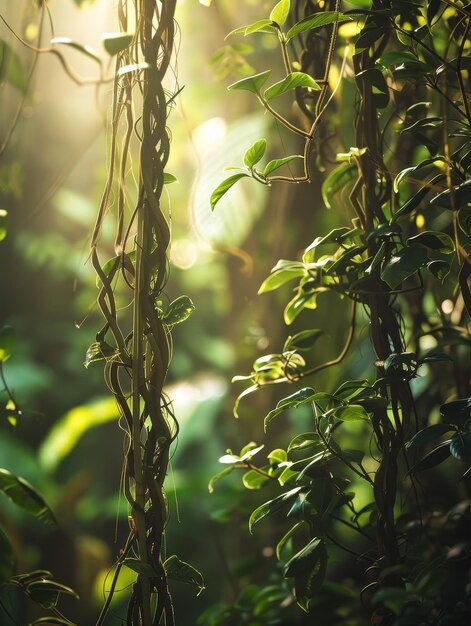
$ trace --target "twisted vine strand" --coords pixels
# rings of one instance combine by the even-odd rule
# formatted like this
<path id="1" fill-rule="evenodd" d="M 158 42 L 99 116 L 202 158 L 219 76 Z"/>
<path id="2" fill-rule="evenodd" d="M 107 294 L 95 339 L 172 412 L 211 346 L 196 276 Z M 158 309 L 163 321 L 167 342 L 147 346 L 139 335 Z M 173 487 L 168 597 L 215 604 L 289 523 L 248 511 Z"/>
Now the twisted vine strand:
<path id="1" fill-rule="evenodd" d="M 114 395 L 127 432 L 127 442 L 123 490 L 131 508 L 130 524 L 131 528 L 126 547 L 118 561 L 109 595 L 97 622 L 98 626 L 104 621 L 122 564 L 130 550 L 134 549 L 141 563 L 128 606 L 127 623 L 133 626 L 173 625 L 175 621 L 162 554 L 162 546 L 167 517 L 167 506 L 163 486 L 168 467 L 170 447 L 178 432 L 178 426 L 163 391 L 171 352 L 171 339 L 168 329 L 159 317 L 156 301 L 162 293 L 168 277 L 168 249 L 170 241 L 170 230 L 160 203 L 164 180 L 164 171 L 169 156 L 170 142 L 166 125 L 168 104 L 162 83 L 170 64 L 174 42 L 174 17 L 176 0 L 134 0 L 135 36 L 130 47 L 118 55 L 113 95 L 110 168 L 91 243 L 91 259 L 101 284 L 98 302 L 106 323 L 97 335 L 99 346 L 110 332 L 117 350 L 105 365 L 105 378 Z M 115 170 L 118 178 L 117 227 L 114 247 L 117 256 L 107 271 L 103 269 L 98 250 L 103 223 L 109 207 L 111 192 L 115 184 Z M 133 132 L 140 141 L 140 179 L 137 203 L 126 226 L 126 175 L 129 149 Z M 125 331 L 119 318 L 114 294 L 114 285 L 121 272 L 133 294 L 132 330 Z M 128 30 L 128 0 L 120 0 L 118 10 L 120 28 L 124 33 Z M 141 113 L 138 134 L 133 109 L 133 88 L 137 85 L 140 91 Z M 130 73 L 119 74 L 120 68 L 144 61 L 146 70 L 137 70 L 139 81 Z M 134 229 L 134 266 L 127 252 Z M 125 116 L 125 128 L 119 151 L 119 137 L 122 116 Z M 121 374 L 124 370 L 129 380 L 123 385 Z"/>

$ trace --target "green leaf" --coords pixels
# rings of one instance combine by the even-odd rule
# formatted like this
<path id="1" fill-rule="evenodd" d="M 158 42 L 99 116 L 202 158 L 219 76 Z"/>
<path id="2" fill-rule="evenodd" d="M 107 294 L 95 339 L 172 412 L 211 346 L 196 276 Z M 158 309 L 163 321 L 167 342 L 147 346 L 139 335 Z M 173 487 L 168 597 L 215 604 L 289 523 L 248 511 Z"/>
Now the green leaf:
<path id="1" fill-rule="evenodd" d="M 53 525 L 57 523 L 55 518 L 52 512 L 44 500 L 28 482 L 4 469 L 0 469 L 0 490 L 20 508 L 36 517 L 46 524 Z"/>
<path id="2" fill-rule="evenodd" d="M 296 159 L 301 159 L 305 158 L 301 155 L 290 155 L 292 156 L 285 157 L 281 159 L 277 159 L 269 161 L 262 172 L 263 176 L 267 176 L 277 169 L 290 162 Z"/>
<path id="3" fill-rule="evenodd" d="M 450 440 L 446 440 L 426 455 L 418 462 L 411 468 L 410 473 L 415 473 L 429 469 L 436 466 L 440 464 L 444 461 L 449 457 L 451 453 L 450 448 Z"/>
<path id="4" fill-rule="evenodd" d="M 263 157 L 266 151 L 267 143 L 265 139 L 261 139 L 256 142 L 245 152 L 244 157 L 244 163 L 248 168 L 252 169 Z"/>
<path id="5" fill-rule="evenodd" d="M 54 625 L 63 626 L 75 626 L 75 624 L 65 618 L 61 618 L 56 616 L 45 617 L 39 618 L 32 623 L 32 626 L 43 626 L 41 625 L 48 626 Z"/>
<path id="6" fill-rule="evenodd" d="M 0 362 L 4 362 L 8 360 L 12 353 L 15 341 L 15 330 L 10 326 L 4 326 L 0 331 Z"/>
<path id="7" fill-rule="evenodd" d="M 255 470 L 250 470 L 242 475 L 242 482 L 245 488 L 251 490 L 255 490 L 259 489 L 266 483 L 271 480 L 271 478 L 260 473 Z"/>
<path id="8" fill-rule="evenodd" d="M 310 387 L 306 387 L 279 401 L 275 409 L 271 410 L 266 416 L 264 420 L 264 426 L 265 430 L 270 422 L 278 415 L 289 408 L 296 408 L 301 405 L 308 403 L 313 402 L 316 397 L 314 390 Z"/>
<path id="9" fill-rule="evenodd" d="M 28 85 L 28 74 L 20 58 L 8 44 L 2 40 L 0 40 L 0 83 L 6 81 L 23 93 L 25 95 Z"/>
<path id="10" fill-rule="evenodd" d="M 442 352 L 434 352 L 427 354 L 421 361 L 421 363 L 436 362 L 452 361 L 451 357 L 447 354 Z"/>
<path id="11" fill-rule="evenodd" d="M 60 594 L 64 594 L 72 596 L 78 599 L 78 595 L 70 588 L 53 580 L 47 579 L 42 579 L 40 580 L 35 580 L 27 585 L 25 589 L 26 592 L 34 602 L 39 603 L 44 608 L 51 608 L 56 606 L 59 598 Z"/>
<path id="12" fill-rule="evenodd" d="M 415 447 L 423 446 L 437 439 L 444 434 L 455 429 L 448 424 L 439 423 L 425 428 L 419 431 L 405 444 L 407 449 Z"/>
<path id="13" fill-rule="evenodd" d="M 288 453 L 292 450 L 304 449 L 315 446 L 318 446 L 321 440 L 318 434 L 314 432 L 306 432 L 298 435 L 292 439 L 288 447 Z"/>
<path id="14" fill-rule="evenodd" d="M 415 194 L 401 207 L 395 212 L 392 218 L 392 221 L 395 221 L 401 216 L 409 214 L 418 207 L 418 206 L 435 185 L 439 182 L 445 179 L 445 174 L 439 174 L 424 184 L 424 186 Z"/>
<path id="15" fill-rule="evenodd" d="M 350 405 L 344 406 L 334 410 L 333 415 L 338 419 L 344 421 L 352 421 L 367 420 L 370 416 L 362 405 Z"/>
<path id="16" fill-rule="evenodd" d="M 268 70 L 261 73 L 244 78 L 232 84 L 228 88 L 228 90 L 247 90 L 251 92 L 256 94 L 260 94 L 260 90 L 265 83 L 269 76 L 272 70 Z"/>
<path id="17" fill-rule="evenodd" d="M 455 248 L 452 238 L 445 233 L 437 231 L 424 231 L 415 236 L 411 237 L 407 240 L 407 245 L 421 245 L 431 249 L 433 249 L 445 254 L 450 254 L 454 252 Z"/>
<path id="18" fill-rule="evenodd" d="M 204 582 L 202 574 L 198 570 L 188 563 L 179 559 L 176 555 L 173 555 L 164 562 L 164 567 L 167 574 L 168 578 L 182 582 L 197 587 L 198 589 L 197 596 L 204 590 Z"/>
<path id="19" fill-rule="evenodd" d="M 306 613 L 309 612 L 311 603 L 319 590 L 324 581 L 327 563 L 327 553 L 323 541 L 319 538 L 314 538 L 301 550 L 288 561 L 284 567 L 284 577 L 294 577 L 296 599 L 298 604 Z"/>
<path id="20" fill-rule="evenodd" d="M 454 401 L 440 406 L 440 414 L 444 422 L 450 424 L 454 424 L 460 428 L 464 428 L 466 424 L 471 418 L 471 398 L 467 398 Z"/>
<path id="21" fill-rule="evenodd" d="M 276 547 L 276 555 L 279 561 L 283 560 L 282 559 L 282 552 L 287 543 L 296 532 L 300 528 L 304 526 L 305 524 L 304 520 L 300 520 L 292 527 L 291 527 L 279 541 Z"/>
<path id="22" fill-rule="evenodd" d="M 0 527 L 0 585 L 9 580 L 13 576 L 14 572 L 16 559 L 10 542 L 4 530 Z"/>
<path id="23" fill-rule="evenodd" d="M 195 307 L 191 299 L 186 295 L 182 295 L 171 302 L 161 319 L 163 324 L 170 325 L 175 325 L 187 320 L 195 309 Z"/>
<path id="24" fill-rule="evenodd" d="M 269 19 L 274 22 L 280 26 L 284 25 L 288 17 L 290 9 L 290 0 L 280 0 L 273 9 L 270 14 Z"/>
<path id="25" fill-rule="evenodd" d="M 449 273 L 451 268 L 450 264 L 446 261 L 442 260 L 435 260 L 427 263 L 427 268 L 429 272 L 442 282 L 443 282 Z"/>
<path id="26" fill-rule="evenodd" d="M 163 182 L 164 185 L 173 183 L 178 181 L 177 177 L 169 173 L 164 173 Z"/>
<path id="27" fill-rule="evenodd" d="M 228 467 L 219 472 L 211 478 L 208 484 L 208 489 L 209 493 L 213 493 L 214 491 L 214 487 L 215 483 L 222 479 L 224 477 L 230 474 L 234 470 L 234 466 L 232 465 Z"/>
<path id="28" fill-rule="evenodd" d="M 157 573 L 154 569 L 150 563 L 144 562 L 136 558 L 130 557 L 124 559 L 123 564 L 130 569 L 138 574 L 146 577 L 151 579 L 157 577 Z"/>
<path id="29" fill-rule="evenodd" d="M 267 101 L 279 96 L 290 90 L 300 87 L 310 88 L 316 90 L 320 90 L 319 84 L 310 76 L 302 72 L 292 72 L 283 79 L 266 89 L 264 93 L 264 97 Z"/>
<path id="30" fill-rule="evenodd" d="M 281 260 L 277 264 L 271 271 L 270 275 L 262 284 L 258 291 L 258 294 L 265 293 L 276 289 L 288 282 L 296 278 L 301 278 L 307 273 L 303 263 L 286 261 Z"/>
<path id="31" fill-rule="evenodd" d="M 120 52 L 128 48 L 132 41 L 134 36 L 132 33 L 125 33 L 118 32 L 114 33 L 106 33 L 102 34 L 102 41 L 105 49 L 108 54 L 112 56 L 116 55 Z"/>
<path id="32" fill-rule="evenodd" d="M 302 331 L 292 336 L 289 336 L 285 342 L 283 349 L 284 352 L 289 350 L 300 351 L 306 351 L 311 349 L 317 341 L 324 333 L 324 331 L 319 329 L 308 330 Z"/>
<path id="33" fill-rule="evenodd" d="M 252 513 L 249 519 L 249 532 L 252 533 L 253 526 L 261 520 L 275 512 L 281 508 L 296 496 L 301 489 L 301 487 L 297 487 L 263 504 L 255 509 Z"/>
<path id="34" fill-rule="evenodd" d="M 419 248 L 405 247 L 391 257 L 384 267 L 380 277 L 393 289 L 399 286 L 406 279 L 417 272 L 427 261 L 427 253 L 425 249 Z"/>
<path id="35" fill-rule="evenodd" d="M 453 203 L 452 200 L 452 195 L 449 189 L 442 192 L 431 199 L 430 204 L 436 206 L 447 209 L 459 209 L 467 206 L 471 201 L 471 180 L 467 180 L 467 181 L 457 186 L 453 187 Z M 443 175 L 442 178 L 446 178 Z"/>
<path id="36" fill-rule="evenodd" d="M 331 171 L 324 181 L 321 188 L 323 201 L 327 209 L 331 209 L 333 205 L 333 197 L 343 189 L 344 189 L 347 184 L 356 178 L 358 172 L 356 163 L 350 164 L 343 164 Z"/>
<path id="37" fill-rule="evenodd" d="M 471 462 L 471 432 L 461 432 L 455 434 L 452 438 L 450 445 L 450 450 L 452 455 L 457 459 L 461 461 L 467 462 Z"/>
<path id="38" fill-rule="evenodd" d="M 258 32 L 275 34 L 278 32 L 277 28 L 273 26 L 272 20 L 268 19 L 262 19 L 250 24 L 245 26 L 239 27 L 230 32 L 225 38 L 226 39 L 231 36 L 237 34 L 243 34 L 244 36 Z"/>
<path id="39" fill-rule="evenodd" d="M 118 350 L 114 348 L 109 344 L 105 341 L 101 341 L 92 343 L 87 350 L 84 363 L 84 367 L 88 368 L 91 363 L 112 357 L 113 356 L 118 354 Z"/>
<path id="40" fill-rule="evenodd" d="M 278 465 L 279 463 L 283 463 L 287 461 L 287 454 L 285 450 L 280 448 L 271 451 L 267 456 L 268 459 L 271 465 Z"/>
<path id="41" fill-rule="evenodd" d="M 7 235 L 8 217 L 8 212 L 4 209 L 0 209 L 0 242 L 4 240 Z"/>
<path id="42" fill-rule="evenodd" d="M 300 287 L 295 295 L 285 308 L 283 314 L 284 320 L 287 325 L 291 325 L 303 310 L 307 308 L 313 310 L 317 308 L 317 291 L 305 291 Z"/>
<path id="43" fill-rule="evenodd" d="M 222 181 L 218 186 L 213 192 L 211 196 L 210 201 L 211 210 L 214 210 L 215 206 L 230 188 L 239 180 L 244 177 L 249 177 L 249 174 L 244 172 L 240 172 L 229 177 Z"/>
<path id="44" fill-rule="evenodd" d="M 286 35 L 286 39 L 288 40 L 306 31 L 322 27 L 333 23 L 340 22 L 351 21 L 350 17 L 339 12 L 335 11 L 321 11 L 323 12 L 316 13 L 296 23 L 293 27 L 289 29 Z"/>
<path id="45" fill-rule="evenodd" d="M 92 59 L 96 62 L 101 66 L 102 62 L 96 51 L 90 46 L 81 44 L 75 41 L 68 37 L 56 37 L 51 40 L 50 44 L 57 45 L 65 45 L 74 49 L 78 51 Z"/>

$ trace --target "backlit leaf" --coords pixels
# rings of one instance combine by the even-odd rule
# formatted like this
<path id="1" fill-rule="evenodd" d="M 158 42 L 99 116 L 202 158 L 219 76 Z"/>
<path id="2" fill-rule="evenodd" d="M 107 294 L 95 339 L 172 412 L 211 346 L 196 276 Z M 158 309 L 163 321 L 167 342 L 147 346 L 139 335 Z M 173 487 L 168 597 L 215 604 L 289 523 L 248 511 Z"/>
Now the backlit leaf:
<path id="1" fill-rule="evenodd" d="M 191 299 L 186 295 L 182 295 L 171 302 L 162 317 L 162 323 L 168 325 L 173 325 L 178 324 L 188 319 L 194 310 L 195 307 Z"/>
<path id="2" fill-rule="evenodd" d="M 263 157 L 266 151 L 267 143 L 265 139 L 261 139 L 256 142 L 245 152 L 244 157 L 244 164 L 249 168 L 253 168 Z"/>
<path id="3" fill-rule="evenodd" d="M 188 563 L 180 559 L 175 555 L 173 555 L 164 561 L 164 567 L 167 574 L 168 578 L 182 582 L 197 587 L 198 589 L 197 596 L 204 590 L 204 582 L 202 574 L 198 570 Z"/>
<path id="4" fill-rule="evenodd" d="M 279 96 L 290 90 L 300 87 L 310 88 L 316 90 L 320 90 L 320 87 L 316 81 L 310 76 L 302 72 L 292 72 L 283 79 L 266 89 L 264 93 L 264 99 L 269 100 Z"/>
<path id="5" fill-rule="evenodd" d="M 259 94 L 262 87 L 265 83 L 272 70 L 268 70 L 261 73 L 244 78 L 232 84 L 228 88 L 228 90 L 247 90 L 257 94 Z"/>
<path id="6" fill-rule="evenodd" d="M 25 511 L 35 516 L 46 524 L 56 524 L 56 520 L 52 512 L 44 500 L 28 482 L 4 469 L 0 469 L 0 490 L 19 507 Z"/>
<path id="7" fill-rule="evenodd" d="M 72 48 L 78 51 L 92 59 L 100 65 L 102 64 L 102 62 L 96 51 L 90 46 L 81 44 L 68 37 L 56 37 L 51 40 L 50 44 L 57 45 L 64 45 Z"/>
<path id="8" fill-rule="evenodd" d="M 411 237 L 407 240 L 407 245 L 421 245 L 438 251 L 445 254 L 450 254 L 454 252 L 455 248 L 452 238 L 448 234 L 437 231 L 424 231 L 415 236 Z"/>
<path id="9" fill-rule="evenodd" d="M 281 26 L 285 23 L 288 17 L 290 9 L 290 0 L 280 0 L 275 6 L 271 12 L 269 17 L 272 21 Z"/>
<path id="10" fill-rule="evenodd" d="M 211 194 L 210 202 L 211 210 L 214 210 L 215 206 L 224 195 L 237 181 L 244 177 L 249 177 L 249 174 L 245 172 L 240 172 L 229 177 L 222 181 Z"/>
<path id="11" fill-rule="evenodd" d="M 343 164 L 331 171 L 324 181 L 321 188 L 323 200 L 327 209 L 331 209 L 333 205 L 333 197 L 346 187 L 346 185 L 357 177 L 357 172 L 358 172 L 356 163 L 350 164 Z"/>
<path id="12" fill-rule="evenodd" d="M 287 32 L 286 37 L 288 40 L 301 33 L 328 25 L 333 23 L 340 22 L 350 21 L 351 18 L 337 11 L 321 11 L 323 12 L 316 13 L 298 22 L 291 28 Z"/>
<path id="13" fill-rule="evenodd" d="M 297 159 L 303 159 L 303 155 L 290 155 L 292 156 L 285 157 L 281 159 L 277 159 L 269 161 L 265 167 L 262 173 L 265 176 L 267 176 L 277 169 L 290 162 Z"/>

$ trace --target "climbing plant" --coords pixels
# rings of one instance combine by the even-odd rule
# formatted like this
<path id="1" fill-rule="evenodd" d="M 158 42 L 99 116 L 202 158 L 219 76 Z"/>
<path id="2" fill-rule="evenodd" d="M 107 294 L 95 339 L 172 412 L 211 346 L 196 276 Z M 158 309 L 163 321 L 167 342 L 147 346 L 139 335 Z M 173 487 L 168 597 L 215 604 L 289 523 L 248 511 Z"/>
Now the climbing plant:
<path id="1" fill-rule="evenodd" d="M 251 534 L 269 521 L 284 529 L 276 542 L 277 565 L 269 582 L 245 588 L 235 604 L 212 607 L 200 617 L 200 624 L 289 624 L 293 623 L 346 624 L 466 624 L 471 616 L 469 466 L 471 461 L 470 334 L 471 293 L 470 288 L 471 124 L 469 83 L 471 10 L 465 2 L 450 0 L 279 1 L 266 17 L 232 32 L 231 37 L 272 37 L 280 43 L 283 77 L 276 82 L 269 81 L 278 66 L 241 79 L 229 86 L 229 91 L 249 90 L 275 121 L 305 142 L 302 154 L 282 156 L 260 165 L 266 154 L 278 151 L 261 138 L 245 152 L 244 163 L 212 192 L 211 207 L 224 212 L 224 195 L 243 178 L 274 188 L 281 184 L 308 184 L 316 170 L 323 172 L 322 202 L 313 191 L 312 211 L 318 215 L 327 209 L 335 214 L 336 227 L 328 233 L 313 232 L 299 259 L 277 261 L 258 293 L 279 292 L 278 306 L 293 288 L 279 315 L 294 329 L 276 352 L 257 357 L 250 374 L 234 378 L 248 385 L 237 398 L 234 415 L 243 414 L 251 395 L 275 384 L 292 387 L 262 419 L 270 443 L 274 422 L 310 409 L 309 426 L 267 453 L 263 444 L 250 442 L 236 455 L 230 450 L 219 459 L 225 468 L 210 481 L 210 490 L 218 489 L 222 478 L 240 469 L 245 488 L 271 494 L 251 514 L 247 524 Z M 325 297 L 336 310 L 348 309 L 343 349 L 323 360 L 318 347 L 330 329 L 317 327 L 316 308 Z M 331 388 L 318 387 L 319 373 L 333 370 Z M 290 590 L 307 618 L 290 613 Z M 293 96 L 297 107 L 274 106 L 285 93 Z"/>

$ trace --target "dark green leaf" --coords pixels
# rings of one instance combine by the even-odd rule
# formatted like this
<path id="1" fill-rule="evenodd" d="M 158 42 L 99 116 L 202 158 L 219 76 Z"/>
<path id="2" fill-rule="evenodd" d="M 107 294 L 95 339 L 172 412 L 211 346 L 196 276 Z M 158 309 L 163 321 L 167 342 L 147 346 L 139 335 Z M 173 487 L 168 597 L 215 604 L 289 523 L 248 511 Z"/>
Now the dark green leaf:
<path id="1" fill-rule="evenodd" d="M 402 282 L 415 273 L 427 262 L 427 251 L 422 248 L 405 247 L 391 257 L 384 267 L 380 277 L 393 289 L 397 288 Z"/>
<path id="2" fill-rule="evenodd" d="M 249 168 L 253 168 L 263 157 L 266 151 L 267 143 L 265 139 L 261 139 L 256 142 L 245 152 L 244 157 L 244 164 Z"/>
<path id="3" fill-rule="evenodd" d="M 287 40 L 288 40 L 304 32 L 325 26 L 333 23 L 340 22 L 350 21 L 351 18 L 337 11 L 323 11 L 314 14 L 296 23 L 293 27 L 289 29 L 286 35 Z"/>
<path id="4" fill-rule="evenodd" d="M 431 199 L 430 204 L 436 206 L 447 209 L 457 210 L 467 206 L 471 201 L 471 179 L 453 188 L 453 197 L 449 189 L 442 192 Z"/>
<path id="5" fill-rule="evenodd" d="M 124 559 L 123 564 L 130 569 L 140 575 L 144 576 L 148 578 L 154 578 L 157 576 L 157 572 L 154 569 L 150 563 L 144 562 L 136 558 L 130 557 Z"/>
<path id="6" fill-rule="evenodd" d="M 0 585 L 9 580 L 13 576 L 15 567 L 15 561 L 16 561 L 14 553 L 8 537 L 2 528 L 0 526 Z"/>
<path id="7" fill-rule="evenodd" d="M 18 89 L 24 94 L 26 93 L 28 82 L 28 74 L 20 58 L 8 44 L 2 40 L 0 40 L 0 83 L 6 81 Z"/>
<path id="8" fill-rule="evenodd" d="M 451 268 L 450 264 L 446 261 L 442 260 L 435 260 L 427 263 L 427 268 L 429 272 L 442 282 L 443 282 L 449 273 Z"/>
<path id="9" fill-rule="evenodd" d="M 471 418 L 471 398 L 457 400 L 440 406 L 440 413 L 444 422 L 448 424 L 453 424 L 463 429 L 465 425 Z"/>
<path id="10" fill-rule="evenodd" d="M 56 606 L 61 593 L 72 596 L 78 599 L 78 595 L 70 588 L 53 580 L 47 579 L 42 579 L 40 580 L 35 580 L 27 585 L 25 589 L 26 592 L 34 602 L 38 603 L 45 608 L 51 608 Z"/>
<path id="11" fill-rule="evenodd" d="M 417 432 L 406 444 L 406 448 L 418 447 L 423 446 L 437 439 L 454 428 L 447 424 L 440 423 L 425 428 Z"/>
<path id="12" fill-rule="evenodd" d="M 280 0 L 275 6 L 271 12 L 269 18 L 271 20 L 280 26 L 284 25 L 288 17 L 290 9 L 290 0 Z"/>
<path id="13" fill-rule="evenodd" d="M 9 359 L 12 353 L 15 341 L 15 333 L 14 329 L 10 326 L 4 326 L 0 331 L 0 362 L 4 362 Z"/>
<path id="14" fill-rule="evenodd" d="M 445 174 L 439 174 L 426 183 L 417 193 L 413 196 L 400 208 L 395 212 L 392 219 L 393 221 L 397 220 L 400 216 L 409 214 L 418 207 L 418 206 L 435 185 L 439 182 L 445 179 Z M 436 196 L 437 199 L 439 196 Z"/>
<path id="15" fill-rule="evenodd" d="M 323 541 L 318 538 L 314 538 L 301 550 L 287 562 L 284 568 L 284 577 L 294 577 L 296 601 L 305 612 L 309 612 L 311 603 L 323 583 L 325 575 L 327 563 L 327 554 Z"/>
<path id="16" fill-rule="evenodd" d="M 265 83 L 272 70 L 268 70 L 261 73 L 241 79 L 228 87 L 228 90 L 247 90 L 252 92 L 256 94 L 259 94 L 262 87 Z"/>
<path id="17" fill-rule="evenodd" d="M 263 504 L 254 510 L 251 515 L 249 521 L 249 531 L 252 533 L 253 526 L 261 520 L 269 515 L 277 511 L 295 497 L 297 493 L 301 490 L 301 487 L 297 487 Z"/>
<path id="18" fill-rule="evenodd" d="M 194 310 L 195 307 L 191 299 L 187 295 L 182 295 L 171 302 L 162 317 L 162 323 L 168 325 L 173 325 L 178 324 L 188 319 Z"/>
<path id="19" fill-rule="evenodd" d="M 271 410 L 266 416 L 264 420 L 264 424 L 265 430 L 273 418 L 289 408 L 296 408 L 301 405 L 313 402 L 316 397 L 314 390 L 312 388 L 306 387 L 279 401 L 275 409 Z"/>
<path id="20" fill-rule="evenodd" d="M 86 353 L 84 365 L 87 369 L 91 363 L 105 359 L 109 358 L 117 354 L 118 354 L 118 350 L 114 348 L 104 340 L 99 342 L 95 342 L 91 344 Z"/>
<path id="21" fill-rule="evenodd" d="M 282 80 L 274 84 L 265 90 L 264 97 L 266 100 L 270 100 L 283 94 L 288 91 L 299 87 L 310 88 L 316 90 L 320 90 L 320 86 L 313 80 L 311 76 L 302 72 L 292 72 Z"/>
<path id="22" fill-rule="evenodd" d="M 195 568 L 186 562 L 179 559 L 176 555 L 173 555 L 164 562 L 164 567 L 167 574 L 168 578 L 189 584 L 198 588 L 198 596 L 204 589 L 204 582 L 202 574 Z"/>
<path id="23" fill-rule="evenodd" d="M 461 461 L 467 462 L 471 462 L 471 432 L 460 432 L 455 434 L 452 438 L 450 445 L 450 450 L 452 455 L 457 459 Z"/>
<path id="24" fill-rule="evenodd" d="M 442 352 L 432 352 L 425 356 L 421 361 L 421 363 L 452 361 L 451 357 L 447 354 Z"/>
<path id="25" fill-rule="evenodd" d="M 421 245 L 436 250 L 445 254 L 449 254 L 453 253 L 455 249 L 453 241 L 451 237 L 445 233 L 437 231 L 424 231 L 415 236 L 411 237 L 407 240 L 407 245 Z"/>
<path id="26" fill-rule="evenodd" d="M 108 54 L 112 56 L 116 55 L 120 52 L 128 48 L 132 41 L 134 36 L 132 33 L 127 33 L 118 32 L 114 33 L 106 33 L 102 34 L 102 41 L 105 49 Z"/>
<path id="27" fill-rule="evenodd" d="M 32 514 L 46 524 L 57 524 L 56 520 L 52 512 L 44 500 L 27 481 L 10 473 L 10 472 L 4 469 L 0 469 L 0 490 L 18 506 L 22 509 Z"/>
<path id="28" fill-rule="evenodd" d="M 74 49 L 78 51 L 92 59 L 100 65 L 102 64 L 101 60 L 95 50 L 90 46 L 81 44 L 75 41 L 68 37 L 57 37 L 52 39 L 50 43 L 54 45 L 65 45 Z"/>
<path id="29" fill-rule="evenodd" d="M 215 206 L 228 190 L 239 180 L 244 177 L 248 177 L 250 175 L 244 172 L 240 172 L 229 177 L 222 181 L 218 186 L 213 192 L 211 196 L 210 201 L 211 210 L 214 210 Z"/>
<path id="30" fill-rule="evenodd" d="M 302 331 L 292 336 L 289 336 L 285 342 L 283 349 L 283 351 L 295 350 L 296 351 L 305 351 L 310 350 L 317 341 L 324 333 L 324 331 L 317 329 L 308 330 Z"/>
<path id="31" fill-rule="evenodd" d="M 346 185 L 357 177 L 358 172 L 356 163 L 350 164 L 343 164 L 331 171 L 322 184 L 322 195 L 326 208 L 331 209 L 333 205 L 333 197 L 343 189 L 344 189 Z"/>
<path id="32" fill-rule="evenodd" d="M 279 561 L 283 560 L 282 559 L 282 552 L 287 543 L 296 532 L 300 528 L 304 526 L 305 522 L 302 520 L 297 522 L 294 526 L 290 528 L 282 538 L 278 541 L 276 548 L 276 555 Z"/>
<path id="33" fill-rule="evenodd" d="M 451 453 L 450 448 L 450 440 L 446 440 L 430 452 L 412 467 L 409 473 L 417 473 L 436 466 L 440 464 L 444 461 L 449 457 Z"/>
<path id="34" fill-rule="evenodd" d="M 285 157 L 281 159 L 277 159 L 269 161 L 262 172 L 263 176 L 267 176 L 277 169 L 290 162 L 296 159 L 303 159 L 303 155 L 290 155 L 292 156 Z"/>
<path id="35" fill-rule="evenodd" d="M 32 626 L 42 626 L 40 625 L 49 626 L 53 625 L 64 626 L 77 626 L 72 622 L 65 618 L 61 618 L 56 616 L 50 616 L 48 617 L 43 617 L 36 620 L 32 624 Z"/>

